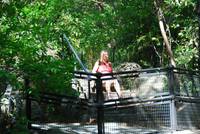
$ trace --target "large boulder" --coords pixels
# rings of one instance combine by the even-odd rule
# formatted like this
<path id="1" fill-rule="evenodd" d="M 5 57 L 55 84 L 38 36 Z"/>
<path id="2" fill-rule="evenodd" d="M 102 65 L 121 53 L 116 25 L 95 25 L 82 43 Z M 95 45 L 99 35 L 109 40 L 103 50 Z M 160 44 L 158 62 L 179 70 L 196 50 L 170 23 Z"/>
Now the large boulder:
<path id="1" fill-rule="evenodd" d="M 115 71 L 117 72 L 121 71 L 119 72 L 124 71 L 129 71 L 140 70 L 141 68 L 142 67 L 138 64 L 134 62 L 126 62 L 124 63 L 123 63 L 115 67 L 114 68 Z"/>

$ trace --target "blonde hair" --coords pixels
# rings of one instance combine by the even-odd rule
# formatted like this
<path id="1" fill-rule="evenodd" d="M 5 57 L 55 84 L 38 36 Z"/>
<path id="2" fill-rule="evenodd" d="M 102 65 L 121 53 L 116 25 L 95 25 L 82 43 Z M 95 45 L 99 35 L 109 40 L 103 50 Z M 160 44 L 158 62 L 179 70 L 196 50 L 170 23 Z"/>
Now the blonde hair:
<path id="1" fill-rule="evenodd" d="M 105 53 L 108 53 L 108 51 L 104 50 L 102 50 L 100 54 L 100 62 L 104 61 L 103 60 L 103 57 Z"/>

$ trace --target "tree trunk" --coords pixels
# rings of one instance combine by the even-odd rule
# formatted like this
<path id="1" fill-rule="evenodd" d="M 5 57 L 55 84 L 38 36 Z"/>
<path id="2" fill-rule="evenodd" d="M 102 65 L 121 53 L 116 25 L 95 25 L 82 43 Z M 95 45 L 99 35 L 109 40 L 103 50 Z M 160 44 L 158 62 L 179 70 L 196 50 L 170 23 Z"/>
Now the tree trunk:
<path id="1" fill-rule="evenodd" d="M 175 61 L 171 47 L 171 44 L 167 35 L 166 29 L 167 25 L 164 20 L 165 20 L 164 17 L 164 16 L 157 0 L 154 1 L 155 8 L 156 6 L 157 13 L 159 24 L 160 29 L 164 42 L 166 47 L 167 55 L 169 56 L 170 60 L 170 64 L 175 67 L 176 67 L 176 65 Z"/>
<path id="2" fill-rule="evenodd" d="M 102 11 L 104 9 L 103 0 L 98 0 L 96 1 L 95 2 L 95 3 L 99 11 Z"/>
<path id="3" fill-rule="evenodd" d="M 199 36 L 198 39 L 198 59 L 196 60 L 198 63 L 198 68 L 200 71 L 200 0 L 198 0 L 197 3 L 197 7 L 198 21 L 198 25 L 199 29 L 198 33 L 199 31 L 198 36 Z"/>
<path id="4" fill-rule="evenodd" d="M 169 32 L 168 36 L 169 35 L 170 36 L 170 34 L 168 26 L 165 21 L 165 19 L 162 11 L 159 5 L 161 4 L 157 1 L 159 0 L 155 0 L 154 2 L 154 6 L 155 5 L 158 17 L 159 25 L 161 32 L 164 42 L 164 43 L 166 47 L 167 55 L 169 56 L 170 60 L 170 65 L 173 65 L 171 66 L 176 67 L 176 64 L 173 54 L 171 47 L 171 44 L 169 40 L 170 37 L 168 39 L 167 32 Z M 174 85 L 173 86 L 175 87 L 172 92 L 174 92 L 171 94 L 178 93 L 180 92 L 180 90 L 179 78 L 178 74 L 174 74 L 173 72 L 174 81 Z M 168 31 L 165 29 L 168 28 Z"/>

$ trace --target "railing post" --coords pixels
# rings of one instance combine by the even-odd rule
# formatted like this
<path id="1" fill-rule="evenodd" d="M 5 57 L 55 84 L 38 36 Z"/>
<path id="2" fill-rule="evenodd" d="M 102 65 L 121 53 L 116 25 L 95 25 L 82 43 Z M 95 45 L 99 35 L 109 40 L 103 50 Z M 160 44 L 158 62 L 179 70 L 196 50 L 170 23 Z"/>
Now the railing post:
<path id="1" fill-rule="evenodd" d="M 90 83 L 91 80 L 88 80 L 88 96 L 87 96 L 90 101 L 91 97 L 91 90 L 90 92 L 91 88 Z"/>
<path id="2" fill-rule="evenodd" d="M 97 73 L 96 88 L 97 92 L 96 90 L 97 95 L 96 93 L 97 107 L 97 120 L 98 130 L 98 134 L 103 134 L 105 133 L 104 126 L 104 110 L 103 105 L 104 99 L 103 95 L 102 86 L 101 73 Z"/>
<path id="3" fill-rule="evenodd" d="M 169 67 L 168 72 L 169 79 L 168 77 L 169 83 L 168 81 L 169 85 L 169 89 L 170 95 L 174 95 L 175 93 L 174 89 L 175 91 L 174 87 L 175 83 L 174 74 L 174 67 L 172 66 L 173 67 Z"/>
<path id="4" fill-rule="evenodd" d="M 175 80 L 174 71 L 174 67 L 172 66 L 173 67 L 169 67 L 168 74 L 168 78 L 169 90 L 170 94 L 172 97 L 170 105 L 170 123 L 172 131 L 176 131 L 177 129 L 177 118 L 176 105 L 175 96 L 176 98 L 175 93 L 175 84 L 176 84 Z"/>
<path id="5" fill-rule="evenodd" d="M 30 124 L 31 118 L 31 104 L 30 95 L 28 91 L 29 91 L 29 81 L 26 77 L 25 79 L 25 83 L 26 95 L 26 116 L 28 120 L 27 126 L 29 130 L 31 127 L 31 122 Z"/>

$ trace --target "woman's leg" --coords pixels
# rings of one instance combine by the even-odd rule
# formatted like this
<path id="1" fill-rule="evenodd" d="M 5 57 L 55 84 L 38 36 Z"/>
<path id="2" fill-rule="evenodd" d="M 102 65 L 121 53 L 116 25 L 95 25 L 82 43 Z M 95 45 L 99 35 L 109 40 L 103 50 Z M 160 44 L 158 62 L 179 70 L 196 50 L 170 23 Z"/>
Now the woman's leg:
<path id="1" fill-rule="evenodd" d="M 105 83 L 105 87 L 108 97 L 109 99 L 110 97 L 111 87 L 112 81 L 110 80 L 106 80 Z"/>
<path id="2" fill-rule="evenodd" d="M 121 90 L 120 85 L 117 79 L 113 79 L 114 87 L 116 91 L 119 96 L 120 98 L 121 96 Z"/>

